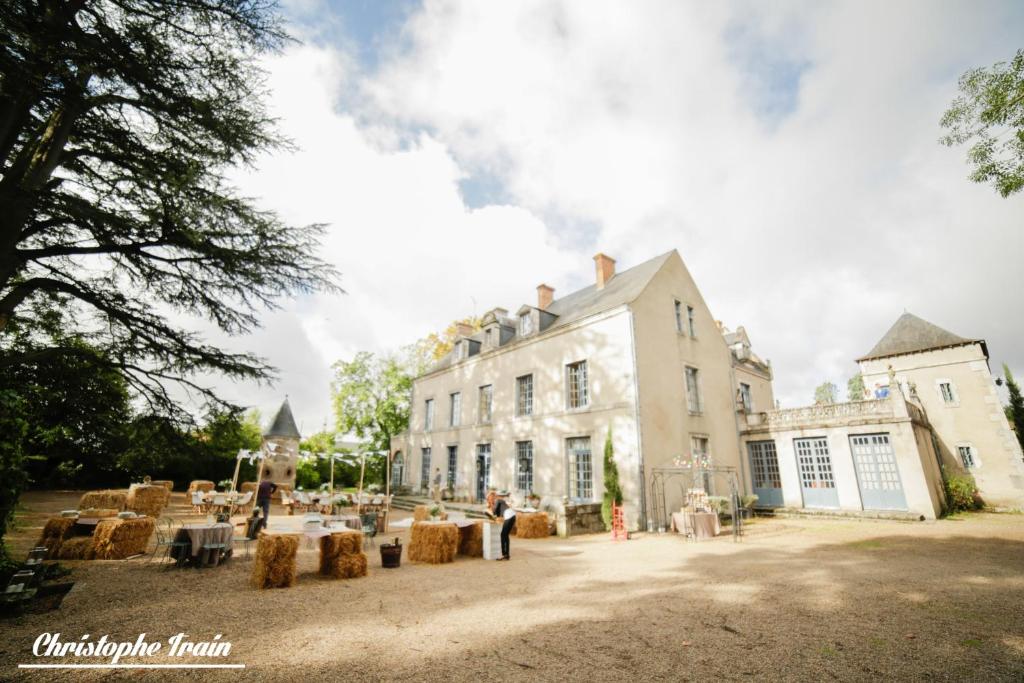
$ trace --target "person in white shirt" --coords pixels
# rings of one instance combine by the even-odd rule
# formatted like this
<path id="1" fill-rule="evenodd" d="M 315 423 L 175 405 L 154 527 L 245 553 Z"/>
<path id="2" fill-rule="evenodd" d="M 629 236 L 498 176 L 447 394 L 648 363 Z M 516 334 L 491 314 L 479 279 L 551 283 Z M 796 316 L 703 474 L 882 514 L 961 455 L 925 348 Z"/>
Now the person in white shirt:
<path id="1" fill-rule="evenodd" d="M 510 560 L 510 535 L 515 525 L 516 517 L 516 513 L 508 502 L 509 491 L 505 490 L 496 492 L 497 499 L 492 514 L 495 518 L 503 520 L 500 536 L 502 557 L 499 560 Z"/>

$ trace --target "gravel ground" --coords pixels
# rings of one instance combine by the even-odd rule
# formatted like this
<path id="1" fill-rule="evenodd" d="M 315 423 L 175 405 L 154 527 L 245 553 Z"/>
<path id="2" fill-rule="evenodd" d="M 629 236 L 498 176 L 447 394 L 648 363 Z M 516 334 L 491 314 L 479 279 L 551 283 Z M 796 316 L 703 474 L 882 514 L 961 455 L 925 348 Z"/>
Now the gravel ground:
<path id="1" fill-rule="evenodd" d="M 335 582 L 316 575 L 317 550 L 302 546 L 296 587 L 256 592 L 246 584 L 252 562 L 239 558 L 217 569 L 168 571 L 142 560 L 71 563 L 77 584 L 59 611 L 0 622 L 0 680 L 274 680 L 304 678 L 324 680 L 706 680 L 710 679 L 825 680 L 1024 680 L 1024 516 L 979 514 L 933 523 L 815 520 L 757 520 L 741 544 L 726 538 L 695 544 L 675 536 L 645 535 L 625 543 L 613 543 L 604 536 L 513 541 L 513 560 L 504 564 L 460 557 L 454 564 L 381 569 L 379 553 L 371 549 L 369 578 Z M 197 642 L 221 634 L 233 647 L 226 661 L 246 664 L 245 671 L 18 671 L 15 664 L 32 662 L 31 643 L 40 633 L 58 631 L 69 641 L 87 634 L 132 641 L 142 632 L 151 641 L 163 641 L 181 631 Z M 19 553 L 33 543 L 48 513 L 75 505 L 78 494 L 27 494 L 12 543 Z M 177 493 L 171 515 L 184 517 L 183 495 Z M 168 663 L 166 656 L 139 661 Z"/>

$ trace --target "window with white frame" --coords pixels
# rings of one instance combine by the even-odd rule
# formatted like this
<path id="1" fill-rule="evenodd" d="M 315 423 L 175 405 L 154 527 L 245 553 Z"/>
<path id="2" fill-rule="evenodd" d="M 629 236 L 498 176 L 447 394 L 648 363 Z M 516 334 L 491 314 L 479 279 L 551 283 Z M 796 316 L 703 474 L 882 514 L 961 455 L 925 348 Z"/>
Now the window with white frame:
<path id="1" fill-rule="evenodd" d="M 567 445 L 569 497 L 575 501 L 590 501 L 593 497 L 593 478 L 592 457 L 589 437 L 576 437 L 567 440 Z"/>
<path id="2" fill-rule="evenodd" d="M 529 416 L 533 414 L 533 374 L 521 376 L 516 379 L 516 416 Z"/>
<path id="3" fill-rule="evenodd" d="M 567 407 L 571 409 L 586 407 L 589 403 L 587 361 L 580 361 L 566 365 L 567 397 Z"/>
<path id="4" fill-rule="evenodd" d="M 525 313 L 519 316 L 519 336 L 527 336 L 533 332 L 533 320 L 530 313 Z"/>
<path id="5" fill-rule="evenodd" d="M 430 484 L 431 447 L 423 447 L 421 450 L 421 488 L 425 490 L 429 490 Z"/>
<path id="6" fill-rule="evenodd" d="M 701 414 L 703 409 L 702 399 L 700 389 L 699 372 L 697 368 L 687 366 L 685 369 L 685 377 L 688 408 L 689 413 L 694 414 Z"/>
<path id="7" fill-rule="evenodd" d="M 946 405 L 956 405 L 958 401 L 952 382 L 946 381 L 940 381 L 938 384 L 939 392 L 943 400 Z"/>
<path id="8" fill-rule="evenodd" d="M 968 469 L 976 468 L 979 464 L 973 446 L 965 444 L 957 446 L 958 452 L 964 467 Z"/>
<path id="9" fill-rule="evenodd" d="M 455 344 L 455 360 L 459 361 L 465 358 L 465 350 L 468 342 L 460 341 Z"/>
<path id="10" fill-rule="evenodd" d="M 516 481 L 517 489 L 524 493 L 530 493 L 533 489 L 533 448 L 532 441 L 520 441 L 516 443 Z"/>
<path id="11" fill-rule="evenodd" d="M 686 308 L 687 313 L 687 317 L 688 333 L 691 338 L 696 338 L 696 334 L 695 311 L 692 306 L 687 305 Z"/>
<path id="12" fill-rule="evenodd" d="M 486 385 L 479 388 L 479 408 L 478 406 L 479 420 L 482 423 L 490 423 L 492 420 L 493 398 L 493 385 Z"/>
<path id="13" fill-rule="evenodd" d="M 458 445 L 451 445 L 447 447 L 448 460 L 447 475 L 447 489 L 455 489 L 458 462 Z"/>
<path id="14" fill-rule="evenodd" d="M 425 402 L 424 429 L 425 431 L 429 431 L 433 429 L 434 421 L 434 399 L 427 399 Z"/>
<path id="15" fill-rule="evenodd" d="M 456 427 L 461 424 L 461 392 L 456 392 L 451 394 L 450 395 L 450 417 L 449 426 Z"/>
<path id="16" fill-rule="evenodd" d="M 677 331 L 681 333 L 684 332 L 684 327 L 682 307 L 682 303 L 678 300 L 674 300 L 674 311 L 676 327 Z"/>
<path id="17" fill-rule="evenodd" d="M 745 383 L 740 383 L 739 388 L 740 401 L 743 408 L 748 413 L 753 412 L 751 389 L 750 385 Z"/>
<path id="18" fill-rule="evenodd" d="M 705 465 L 710 466 L 710 459 L 709 438 L 704 435 L 691 435 L 691 450 L 693 459 L 702 469 Z M 708 494 L 713 494 L 713 482 L 710 470 L 702 470 L 702 481 L 704 489 Z"/>

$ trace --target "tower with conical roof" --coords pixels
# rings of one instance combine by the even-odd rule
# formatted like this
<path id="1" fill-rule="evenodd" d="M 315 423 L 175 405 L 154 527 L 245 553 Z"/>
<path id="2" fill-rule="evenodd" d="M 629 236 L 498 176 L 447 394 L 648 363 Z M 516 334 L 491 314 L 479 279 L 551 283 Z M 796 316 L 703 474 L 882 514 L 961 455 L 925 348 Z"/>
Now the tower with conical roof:
<path id="1" fill-rule="evenodd" d="M 282 404 L 271 424 L 263 435 L 264 452 L 267 456 L 264 461 L 262 479 L 271 481 L 294 489 L 301 436 L 294 419 L 287 397 Z"/>

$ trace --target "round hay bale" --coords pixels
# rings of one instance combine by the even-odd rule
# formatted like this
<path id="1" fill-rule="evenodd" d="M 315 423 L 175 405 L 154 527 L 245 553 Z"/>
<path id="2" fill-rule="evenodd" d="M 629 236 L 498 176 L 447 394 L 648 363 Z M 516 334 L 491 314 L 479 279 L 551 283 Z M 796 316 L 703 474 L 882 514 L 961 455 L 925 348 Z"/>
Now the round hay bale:
<path id="1" fill-rule="evenodd" d="M 459 543 L 459 536 L 458 527 L 453 523 L 437 524 L 425 522 L 414 522 L 411 531 L 411 536 L 408 552 L 408 560 L 415 562 L 422 562 L 436 564 L 452 562 L 458 549 Z"/>
<path id="2" fill-rule="evenodd" d="M 289 587 L 294 585 L 297 573 L 296 556 L 302 534 L 271 534 L 261 533 L 257 544 L 251 582 L 257 589 Z"/>
<path id="3" fill-rule="evenodd" d="M 79 536 L 65 539 L 60 548 L 57 555 L 58 559 L 65 560 L 89 560 L 94 558 L 94 551 L 93 538 L 88 536 Z"/>
<path id="4" fill-rule="evenodd" d="M 144 553 L 155 528 L 155 519 L 151 517 L 142 517 L 131 519 L 110 519 L 99 522 L 93 536 L 93 545 L 96 559 L 122 559 L 139 554 Z"/>
<path id="5" fill-rule="evenodd" d="M 168 492 L 173 492 L 174 484 L 172 480 L 152 480 L 150 483 L 154 485 L 164 486 Z"/>
<path id="6" fill-rule="evenodd" d="M 460 555 L 473 557 L 483 557 L 483 520 L 479 520 L 469 526 L 459 527 L 459 545 L 458 552 Z"/>
<path id="7" fill-rule="evenodd" d="M 516 513 L 515 534 L 518 538 L 545 538 L 550 536 L 550 529 L 547 512 L 538 512 L 534 513 Z"/>
<path id="8" fill-rule="evenodd" d="M 127 501 L 127 508 L 139 514 L 150 516 L 155 518 L 159 517 L 163 509 L 169 501 L 170 492 L 163 486 L 140 484 L 142 485 L 134 485 L 129 489 Z"/>
<path id="9" fill-rule="evenodd" d="M 119 510 L 111 508 L 108 509 L 89 508 L 80 510 L 79 518 L 91 519 L 96 518 L 100 519 L 117 517 Z"/>
<path id="10" fill-rule="evenodd" d="M 117 511 L 121 511 L 125 509 L 127 498 L 127 492 L 123 490 L 97 490 L 87 492 L 82 496 L 79 502 L 78 509 L 82 510 L 90 508 L 113 509 Z"/>
<path id="11" fill-rule="evenodd" d="M 41 537 L 36 545 L 48 548 L 47 555 L 47 559 L 54 559 L 58 557 L 60 549 L 64 541 L 71 537 L 72 532 L 76 519 L 65 517 L 51 517 L 45 524 Z"/>

